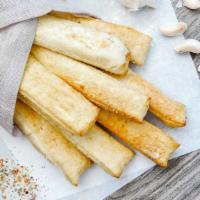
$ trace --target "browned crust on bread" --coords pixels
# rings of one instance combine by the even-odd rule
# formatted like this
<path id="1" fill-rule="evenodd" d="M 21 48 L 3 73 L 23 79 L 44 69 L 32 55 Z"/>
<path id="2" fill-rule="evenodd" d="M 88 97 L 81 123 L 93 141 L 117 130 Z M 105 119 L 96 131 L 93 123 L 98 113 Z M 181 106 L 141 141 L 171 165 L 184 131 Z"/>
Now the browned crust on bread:
<path id="1" fill-rule="evenodd" d="M 65 139 L 61 132 L 53 127 L 43 118 L 35 112 L 29 107 L 20 101 L 18 100 L 16 105 L 15 118 L 15 122 L 19 128 L 24 134 L 32 143 L 47 159 L 60 168 L 73 185 L 77 186 L 78 185 L 81 174 L 90 167 L 92 163 L 90 159 L 85 156 L 77 149 L 69 141 Z"/>
<path id="2" fill-rule="evenodd" d="M 85 63 L 87 63 L 100 69 L 114 74 L 121 75 L 125 74 L 127 72 L 128 68 L 129 57 L 126 57 L 129 51 L 124 44 L 119 38 L 115 36 L 99 30 L 97 30 L 69 20 L 59 18 L 54 16 L 47 15 L 39 18 L 38 21 L 37 29 L 34 41 L 35 44 L 49 49 Z"/>
<path id="3" fill-rule="evenodd" d="M 131 120 L 123 118 L 113 113 L 106 111 L 102 110 L 99 115 L 98 122 L 103 126 L 109 130 L 115 135 L 128 144 L 133 148 L 137 150 L 149 158 L 162 167 L 167 167 L 170 156 L 180 145 L 170 136 L 164 132 L 160 129 L 144 120 L 142 124 L 139 124 Z"/>
<path id="4" fill-rule="evenodd" d="M 20 87 L 18 96 L 22 101 L 30 106 L 39 113 L 50 122 L 54 126 L 60 129 L 66 129 L 74 134 L 84 135 L 94 124 L 97 118 L 99 111 L 97 107 L 90 102 L 83 96 L 62 80 L 49 71 L 44 67 L 37 61 L 32 57 L 30 57 L 27 64 L 22 82 Z"/>
<path id="5" fill-rule="evenodd" d="M 67 139 L 73 143 L 76 147 L 88 157 L 97 164 L 109 174 L 117 178 L 120 177 L 123 171 L 126 166 L 130 161 L 134 155 L 134 153 L 114 139 L 105 131 L 99 127 L 95 125 L 89 131 L 86 135 L 82 136 L 78 136 L 69 134 L 69 132 L 63 132 L 63 133 Z"/>
<path id="6" fill-rule="evenodd" d="M 117 24 L 115 24 L 91 17 L 87 16 L 88 17 L 84 17 L 74 14 L 76 15 L 69 13 L 65 13 L 55 12 L 55 11 L 50 14 L 52 15 L 63 18 L 82 24 L 96 29 L 102 31 L 112 34 L 120 38 L 125 44 L 130 51 L 131 53 L 131 61 L 136 64 L 141 66 L 144 65 L 146 59 L 150 48 L 152 39 L 150 36 L 136 30 L 136 29 L 129 27 Z"/>
<path id="7" fill-rule="evenodd" d="M 34 46 L 31 52 L 35 58 L 51 71 L 64 80 L 70 85 L 80 92 L 86 97 L 97 105 L 103 108 L 135 120 L 141 122 L 146 114 L 149 106 L 149 99 L 146 95 L 142 94 L 137 90 L 137 92 L 124 86 L 124 85 L 107 74 L 88 65 L 79 62 L 62 55 L 40 47 Z"/>
<path id="8" fill-rule="evenodd" d="M 122 77 L 114 76 L 123 83 L 130 88 L 133 88 L 134 90 L 138 90 L 149 96 L 151 100 L 150 101 L 149 110 L 158 117 L 167 125 L 171 127 L 182 127 L 186 125 L 186 120 L 185 107 L 186 106 L 181 103 L 178 102 L 171 99 L 165 95 L 163 93 L 150 83 L 144 79 L 138 74 L 130 70 L 129 71 L 126 76 Z"/>

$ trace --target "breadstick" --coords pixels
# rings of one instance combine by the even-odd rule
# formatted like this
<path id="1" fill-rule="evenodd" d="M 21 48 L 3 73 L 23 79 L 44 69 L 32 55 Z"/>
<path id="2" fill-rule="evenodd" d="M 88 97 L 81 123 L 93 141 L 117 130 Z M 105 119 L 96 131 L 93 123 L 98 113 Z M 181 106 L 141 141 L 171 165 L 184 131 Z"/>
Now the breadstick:
<path id="1" fill-rule="evenodd" d="M 34 57 L 41 63 L 51 71 L 57 75 L 64 80 L 73 87 L 80 92 L 90 100 L 102 108 L 108 110 L 112 111 L 133 119 L 141 123 L 148 109 L 149 99 L 146 95 L 128 88 L 112 77 L 107 74 L 88 65 L 74 60 L 62 55 L 46 49 L 36 46 L 34 46 L 31 52 Z"/>
<path id="2" fill-rule="evenodd" d="M 50 14 L 59 17 L 64 18 L 68 20 L 76 22 L 89 27 L 97 29 L 97 30 L 106 32 L 118 37 L 122 40 L 131 53 L 131 61 L 136 64 L 139 65 L 144 65 L 147 56 L 151 43 L 152 38 L 150 36 L 138 31 L 133 28 L 117 24 L 115 24 L 98 19 L 97 19 L 90 17 L 86 17 L 76 16 L 72 14 L 68 13 L 54 12 Z"/>
<path id="3" fill-rule="evenodd" d="M 63 54 L 75 59 L 92 65 L 96 67 L 114 74 L 122 75 L 126 73 L 128 69 L 128 65 L 130 58 L 130 53 L 128 50 L 119 38 L 104 32 L 98 31 L 93 29 L 71 21 L 47 15 L 39 18 L 38 23 L 35 39 L 34 43 L 38 45 L 52 50 Z"/>
<path id="4" fill-rule="evenodd" d="M 158 117 L 167 125 L 171 127 L 180 127 L 185 126 L 186 122 L 185 106 L 181 103 L 178 102 L 171 99 L 165 95 L 154 86 L 152 84 L 145 80 L 138 74 L 134 72 L 129 70 L 128 74 L 126 76 L 119 78 L 121 77 L 115 76 L 115 77 L 127 86 L 134 89 L 135 90 L 143 91 L 143 93 L 144 93 L 150 97 L 150 105 L 149 110 Z"/>
<path id="5" fill-rule="evenodd" d="M 167 167 L 169 158 L 172 153 L 180 146 L 172 137 L 165 133 L 160 129 L 149 123 L 145 121 L 141 124 L 135 122 L 131 120 L 123 118 L 113 113 L 107 111 L 101 110 L 98 118 L 98 122 L 103 126 L 109 130 L 123 141 L 129 144 L 133 148 L 134 148 L 145 155 L 151 159 L 156 163 L 162 167 Z"/>
<path id="6" fill-rule="evenodd" d="M 15 118 L 15 123 L 24 134 L 41 153 L 49 160 L 54 164 L 60 168 L 73 185 L 78 185 L 79 179 L 82 173 L 92 165 L 90 159 L 85 156 L 78 150 L 68 141 L 64 137 L 61 132 L 56 129 L 50 125 L 47 121 L 35 112 L 29 107 L 20 101 L 18 101 L 16 105 Z"/>
<path id="7" fill-rule="evenodd" d="M 48 70 L 32 57 L 30 57 L 27 64 L 22 82 L 19 91 L 18 97 L 24 102 L 38 112 L 45 118 L 54 126 L 60 129 L 66 129 L 74 134 L 82 135 L 86 133 L 91 126 L 95 123 L 99 110 L 96 106 L 91 103 L 83 96 L 62 80 Z"/>
<path id="8" fill-rule="evenodd" d="M 116 177 L 120 177 L 124 169 L 134 155 L 134 153 L 114 139 L 106 132 L 102 129 L 96 125 L 90 129 L 86 135 L 82 136 L 74 135 L 68 132 L 67 131 L 63 132 L 64 136 L 72 143 L 83 153 L 89 158 L 96 163 L 103 169 L 112 176 Z"/>

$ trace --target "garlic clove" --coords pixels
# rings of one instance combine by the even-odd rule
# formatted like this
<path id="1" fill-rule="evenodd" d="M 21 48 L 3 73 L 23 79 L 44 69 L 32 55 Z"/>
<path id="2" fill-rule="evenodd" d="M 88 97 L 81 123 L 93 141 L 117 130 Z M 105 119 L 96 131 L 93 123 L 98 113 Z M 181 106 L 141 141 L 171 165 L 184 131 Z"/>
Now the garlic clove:
<path id="1" fill-rule="evenodd" d="M 200 64 L 197 69 L 198 72 L 200 72 Z"/>
<path id="2" fill-rule="evenodd" d="M 187 29 L 187 24 L 183 22 L 179 22 L 179 23 L 168 25 L 164 25 L 160 27 L 160 29 L 161 33 L 165 36 L 167 36 L 171 37 L 180 35 L 186 31 Z"/>
<path id="3" fill-rule="evenodd" d="M 177 5 L 176 3 L 176 8 L 182 8 L 183 4 L 182 0 L 178 0 Z"/>
<path id="4" fill-rule="evenodd" d="M 145 7 L 145 6 L 149 7 L 154 8 L 156 7 L 156 3 L 155 0 L 119 0 L 119 1 L 121 4 L 122 5 L 127 8 L 131 10 L 136 11 L 140 9 L 141 8 Z"/>
<path id="5" fill-rule="evenodd" d="M 176 52 L 181 53 L 189 52 L 193 53 L 198 54 L 200 53 L 200 41 L 193 39 L 188 39 L 184 41 L 180 44 L 175 47 Z"/>
<path id="6" fill-rule="evenodd" d="M 193 10 L 199 9 L 200 7 L 200 1 L 198 0 L 183 0 L 183 4 L 184 6 Z"/>
<path id="7" fill-rule="evenodd" d="M 138 1 L 128 0 L 119 0 L 120 4 L 125 7 L 133 10 L 138 10 L 139 9 L 139 5 Z"/>

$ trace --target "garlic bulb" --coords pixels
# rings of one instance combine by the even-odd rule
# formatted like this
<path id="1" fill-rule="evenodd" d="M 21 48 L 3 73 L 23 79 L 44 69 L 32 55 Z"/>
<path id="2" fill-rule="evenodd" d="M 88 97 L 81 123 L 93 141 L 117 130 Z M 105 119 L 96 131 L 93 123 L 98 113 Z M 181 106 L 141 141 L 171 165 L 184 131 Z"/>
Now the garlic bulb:
<path id="1" fill-rule="evenodd" d="M 125 7 L 135 11 L 146 6 L 148 7 L 155 8 L 156 6 L 155 0 L 119 0 L 120 3 Z"/>
<path id="2" fill-rule="evenodd" d="M 200 7 L 200 1 L 198 0 L 183 0 L 183 4 L 184 6 L 193 10 L 199 9 Z"/>
<path id="3" fill-rule="evenodd" d="M 162 25 L 160 28 L 160 30 L 163 35 L 171 37 L 180 35 L 186 31 L 187 29 L 187 24 L 183 22 L 179 22 L 179 23 L 168 25 Z"/>
<path id="4" fill-rule="evenodd" d="M 182 43 L 175 47 L 175 50 L 179 53 L 191 52 L 192 53 L 199 54 L 200 52 L 200 41 L 193 39 L 189 39 L 182 42 Z"/>

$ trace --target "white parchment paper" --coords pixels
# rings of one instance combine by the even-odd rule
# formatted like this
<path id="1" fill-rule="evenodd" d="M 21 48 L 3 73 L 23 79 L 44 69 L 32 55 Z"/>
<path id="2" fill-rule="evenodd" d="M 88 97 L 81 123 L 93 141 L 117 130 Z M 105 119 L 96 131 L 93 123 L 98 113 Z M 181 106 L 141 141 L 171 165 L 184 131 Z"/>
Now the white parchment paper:
<path id="1" fill-rule="evenodd" d="M 170 38 L 166 38 L 160 35 L 158 28 L 161 24 L 176 22 L 177 20 L 169 0 L 161 1 L 157 0 L 157 9 L 146 9 L 135 13 L 131 13 L 121 7 L 117 0 L 108 0 L 68 0 L 68 3 L 82 8 L 86 12 L 96 13 L 96 15 L 108 21 L 127 25 L 135 27 L 140 30 L 152 35 L 154 39 L 152 45 L 146 65 L 142 68 L 132 66 L 133 69 L 144 76 L 148 80 L 154 84 L 169 96 L 184 103 L 187 108 L 187 125 L 185 128 L 173 129 L 164 126 L 160 121 L 149 115 L 147 119 L 175 137 L 181 145 L 181 147 L 174 156 L 175 157 L 185 154 L 200 148 L 200 83 L 195 68 L 191 59 L 190 55 L 177 55 L 172 48 L 178 43 L 182 41 L 184 37 Z M 105 172 L 95 165 L 82 176 L 79 187 L 74 187 L 67 181 L 62 173 L 54 166 L 45 159 L 23 136 L 13 137 L 0 128 L 0 136 L 4 141 L 17 160 L 24 165 L 28 166 L 32 166 L 32 175 L 39 179 L 40 186 L 45 186 L 40 192 L 40 199 L 49 200 L 63 199 L 64 200 L 98 200 L 102 199 L 150 168 L 155 165 L 153 162 L 138 153 L 129 165 L 124 172 L 122 177 L 118 180 L 109 176 Z"/>

